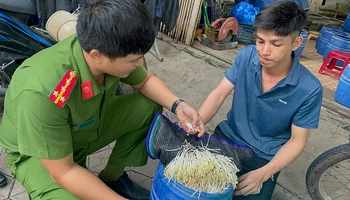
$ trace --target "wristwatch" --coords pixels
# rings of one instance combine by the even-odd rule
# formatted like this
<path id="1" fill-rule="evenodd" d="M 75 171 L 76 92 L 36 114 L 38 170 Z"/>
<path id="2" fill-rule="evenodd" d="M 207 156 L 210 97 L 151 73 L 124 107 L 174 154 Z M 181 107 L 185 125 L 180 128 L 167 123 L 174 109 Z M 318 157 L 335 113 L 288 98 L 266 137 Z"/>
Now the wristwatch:
<path id="1" fill-rule="evenodd" d="M 175 113 L 176 109 L 181 102 L 186 102 L 182 99 L 179 99 L 175 101 L 172 106 L 171 111 L 172 113 L 177 114 Z"/>

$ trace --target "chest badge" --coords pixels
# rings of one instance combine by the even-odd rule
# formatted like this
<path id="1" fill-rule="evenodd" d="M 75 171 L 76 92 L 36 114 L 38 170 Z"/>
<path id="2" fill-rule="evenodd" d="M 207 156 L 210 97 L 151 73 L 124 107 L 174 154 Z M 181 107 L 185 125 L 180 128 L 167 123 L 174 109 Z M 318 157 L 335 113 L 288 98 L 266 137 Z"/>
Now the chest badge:
<path id="1" fill-rule="evenodd" d="M 78 77 L 76 71 L 72 70 L 68 70 L 60 81 L 55 88 L 53 92 L 49 95 L 49 99 L 52 101 L 61 108 L 63 108 L 71 93 L 78 79 Z"/>
<path id="2" fill-rule="evenodd" d="M 87 81 L 82 83 L 81 85 L 81 89 L 82 95 L 84 100 L 86 100 L 94 96 L 94 93 L 91 80 L 89 80 Z"/>
<path id="3" fill-rule="evenodd" d="M 287 105 L 288 103 L 287 102 L 280 99 L 279 98 L 279 102 L 284 104 Z"/>

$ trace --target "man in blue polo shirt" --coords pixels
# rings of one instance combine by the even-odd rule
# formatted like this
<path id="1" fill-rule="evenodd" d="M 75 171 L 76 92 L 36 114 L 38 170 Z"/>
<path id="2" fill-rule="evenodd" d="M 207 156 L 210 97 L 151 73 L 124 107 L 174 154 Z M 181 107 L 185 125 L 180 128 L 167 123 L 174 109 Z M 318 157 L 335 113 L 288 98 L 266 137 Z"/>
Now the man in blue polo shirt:
<path id="1" fill-rule="evenodd" d="M 229 94 L 234 90 L 232 108 L 227 115 L 228 119 L 223 121 L 217 126 L 215 131 L 223 133 L 237 144 L 246 146 L 251 149 L 252 155 L 242 162 L 242 169 L 239 175 L 239 182 L 234 193 L 234 199 L 255 199 L 260 200 L 271 199 L 279 171 L 294 161 L 304 149 L 311 128 L 317 128 L 322 101 L 323 89 L 318 79 L 314 76 L 303 66 L 299 62 L 293 51 L 301 45 L 303 39 L 299 35 L 306 18 L 305 12 L 294 3 L 287 1 L 278 1 L 264 8 L 255 18 L 254 26 L 257 30 L 256 45 L 250 45 L 240 51 L 232 66 L 216 89 L 210 93 L 199 110 L 200 115 L 205 123 L 209 122 L 215 115 Z"/>

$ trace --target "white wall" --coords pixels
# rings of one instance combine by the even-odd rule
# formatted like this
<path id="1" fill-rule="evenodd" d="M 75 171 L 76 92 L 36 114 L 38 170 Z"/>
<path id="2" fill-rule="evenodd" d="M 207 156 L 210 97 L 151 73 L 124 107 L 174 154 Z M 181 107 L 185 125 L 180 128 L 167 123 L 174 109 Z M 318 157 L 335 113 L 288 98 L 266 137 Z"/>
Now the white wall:
<path id="1" fill-rule="evenodd" d="M 322 1 L 324 0 L 308 0 L 309 4 L 309 8 L 310 12 L 314 13 L 318 13 L 319 9 L 319 8 L 322 4 Z M 335 5 L 337 3 L 341 3 L 345 4 L 350 5 L 350 0 L 327 0 L 326 3 L 326 5 Z"/>
<path id="2" fill-rule="evenodd" d="M 350 4 L 350 0 L 327 0 L 326 3 L 326 5 L 329 5 L 339 3 L 348 4 L 349 5 Z"/>

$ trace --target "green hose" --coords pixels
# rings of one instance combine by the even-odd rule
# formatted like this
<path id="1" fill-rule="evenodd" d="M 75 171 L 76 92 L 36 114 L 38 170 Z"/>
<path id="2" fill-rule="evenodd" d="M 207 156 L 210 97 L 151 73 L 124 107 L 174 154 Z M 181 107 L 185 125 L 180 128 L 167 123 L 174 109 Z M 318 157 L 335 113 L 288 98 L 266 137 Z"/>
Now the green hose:
<path id="1" fill-rule="evenodd" d="M 203 7 L 204 17 L 205 25 L 209 27 L 211 26 L 211 22 L 210 24 L 208 15 L 207 10 L 206 0 L 203 0 L 203 5 L 202 3 Z"/>

